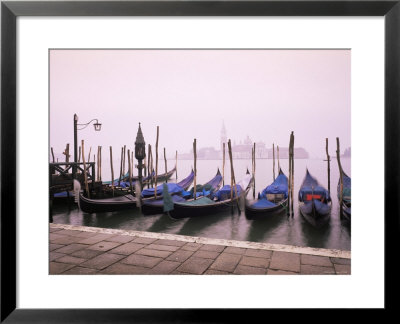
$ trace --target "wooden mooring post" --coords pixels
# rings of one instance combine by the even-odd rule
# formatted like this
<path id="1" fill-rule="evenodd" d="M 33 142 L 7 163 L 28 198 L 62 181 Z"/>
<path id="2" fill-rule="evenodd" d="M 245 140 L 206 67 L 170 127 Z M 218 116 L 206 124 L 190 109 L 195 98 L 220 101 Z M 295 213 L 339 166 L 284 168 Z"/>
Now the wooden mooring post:
<path id="1" fill-rule="evenodd" d="M 113 161 L 112 150 L 112 146 L 109 147 L 110 151 L 110 160 L 111 176 L 111 186 L 113 195 L 114 197 L 114 176 Z"/>
<path id="2" fill-rule="evenodd" d="M 197 160 L 197 154 L 196 143 L 196 139 L 195 137 L 193 144 L 194 163 L 194 184 L 193 186 L 194 190 L 193 192 L 194 200 L 196 200 L 196 195 L 197 191 L 196 188 L 197 166 L 196 164 Z"/>
<path id="3" fill-rule="evenodd" d="M 328 150 L 328 138 L 326 138 L 326 146 L 327 166 L 328 183 L 328 190 L 330 194 L 330 158 Z"/>
<path id="4" fill-rule="evenodd" d="M 340 144 L 338 136 L 336 139 L 337 144 L 337 148 L 336 153 L 338 163 L 340 179 L 340 186 L 339 190 L 340 190 L 339 194 L 340 212 L 340 219 L 342 219 L 343 209 L 343 170 L 341 165 L 340 156 Z"/>
<path id="5" fill-rule="evenodd" d="M 280 171 L 280 166 L 279 151 L 279 147 L 277 144 L 277 157 L 278 167 L 277 172 L 278 170 L 278 176 Z"/>
<path id="6" fill-rule="evenodd" d="M 223 143 L 223 157 L 222 172 L 222 176 L 223 186 L 225 185 L 224 181 L 224 177 L 225 163 L 225 143 Z"/>
<path id="7" fill-rule="evenodd" d="M 275 151 L 274 142 L 273 145 L 273 179 L 275 182 Z"/>
<path id="8" fill-rule="evenodd" d="M 253 145 L 252 156 L 252 169 L 253 187 L 253 199 L 255 199 L 255 179 L 256 161 L 255 162 L 256 158 L 255 152 L 256 150 L 256 144 L 255 141 Z"/>
<path id="9" fill-rule="evenodd" d="M 120 167 L 120 171 L 118 183 L 118 187 L 120 187 L 121 180 L 122 176 L 122 172 L 123 156 L 123 148 L 122 146 L 121 151 Z"/>
<path id="10" fill-rule="evenodd" d="M 165 173 L 169 172 L 167 170 L 167 164 L 166 153 L 166 149 L 164 146 L 164 157 L 165 169 Z M 166 183 L 168 182 L 168 178 L 167 176 L 165 181 Z"/>
<path id="11" fill-rule="evenodd" d="M 128 150 L 128 165 L 129 181 L 129 186 L 131 194 L 133 194 L 132 179 L 132 173 L 131 156 L 129 148 Z"/>
<path id="12" fill-rule="evenodd" d="M 237 188 L 235 178 L 233 163 L 232 152 L 231 141 L 229 138 L 228 143 L 228 151 L 230 160 L 231 170 L 231 200 L 233 200 L 233 187 L 235 187 L 235 194 L 237 198 L 237 206 L 239 213 L 241 212 L 239 204 L 239 200 Z M 232 213 L 233 211 L 233 204 L 232 206 Z"/>
<path id="13" fill-rule="evenodd" d="M 154 191 L 154 195 L 156 199 L 157 197 L 157 189 L 156 191 L 157 184 L 158 166 L 158 150 L 159 132 L 159 126 L 157 126 L 156 144 L 156 159 L 155 164 L 156 162 L 155 173 L 155 178 Z"/>
<path id="14" fill-rule="evenodd" d="M 290 148 L 291 164 L 291 216 L 294 217 L 294 206 L 293 208 L 294 202 L 294 133 L 292 130 L 291 135 L 291 144 Z"/>
<path id="15" fill-rule="evenodd" d="M 84 140 L 81 141 L 82 151 L 82 155 L 84 170 L 84 176 L 85 186 L 87 194 L 87 197 L 90 198 L 90 194 L 88 186 L 88 181 L 87 177 L 86 164 L 84 153 Z"/>
<path id="16" fill-rule="evenodd" d="M 176 161 L 175 168 L 176 180 L 177 182 L 178 176 L 177 170 L 178 170 L 177 164 L 178 158 L 178 153 L 176 149 Z"/>

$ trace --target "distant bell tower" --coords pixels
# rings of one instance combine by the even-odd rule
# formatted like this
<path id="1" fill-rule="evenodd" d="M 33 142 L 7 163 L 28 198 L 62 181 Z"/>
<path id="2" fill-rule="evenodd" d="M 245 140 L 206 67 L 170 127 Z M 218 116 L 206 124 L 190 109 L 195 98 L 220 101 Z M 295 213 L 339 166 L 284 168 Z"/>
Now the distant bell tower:
<path id="1" fill-rule="evenodd" d="M 221 136 L 220 143 L 221 155 L 222 157 L 223 143 L 225 143 L 225 148 L 227 151 L 227 137 L 226 130 L 224 122 L 223 123 L 221 131 Z"/>

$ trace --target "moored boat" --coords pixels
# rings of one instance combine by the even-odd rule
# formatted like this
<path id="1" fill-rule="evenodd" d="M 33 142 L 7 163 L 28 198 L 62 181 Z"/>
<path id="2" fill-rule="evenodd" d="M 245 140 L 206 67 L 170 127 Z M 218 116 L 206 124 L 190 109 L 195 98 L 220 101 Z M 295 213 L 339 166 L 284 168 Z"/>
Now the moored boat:
<path id="1" fill-rule="evenodd" d="M 226 185 L 209 197 L 200 197 L 200 198 L 187 201 L 175 202 L 173 204 L 173 209 L 168 213 L 172 218 L 179 219 L 189 217 L 195 217 L 216 214 L 237 205 L 241 196 L 246 195 L 250 187 L 251 177 L 249 171 L 243 179 L 232 188 L 232 198 L 231 195 L 231 185 Z"/>
<path id="2" fill-rule="evenodd" d="M 288 197 L 288 179 L 281 169 L 278 176 L 273 183 L 266 187 L 262 192 L 258 194 L 258 198 L 255 200 L 246 199 L 245 204 L 245 213 L 247 218 L 254 219 L 262 218 L 270 216 L 270 215 L 279 213 L 285 210 L 287 205 Z"/>
<path id="3" fill-rule="evenodd" d="M 343 172 L 343 189 L 342 210 L 342 217 L 350 221 L 351 219 L 351 178 L 348 176 Z M 339 178 L 337 190 L 337 194 L 339 202 L 340 204 L 340 176 Z"/>
<path id="4" fill-rule="evenodd" d="M 316 227 L 320 227 L 326 224 L 330 218 L 331 209 L 332 205 L 331 198 L 328 190 L 321 186 L 315 178 L 311 176 L 307 168 L 306 174 L 298 194 L 299 206 L 300 211 L 304 218 L 311 224 Z"/>
<path id="5" fill-rule="evenodd" d="M 196 196 L 201 196 L 208 197 L 214 192 L 219 189 L 222 181 L 222 177 L 220 173 L 219 168 L 215 176 L 203 186 L 196 186 Z M 163 197 L 158 198 L 160 199 L 154 200 L 148 200 L 143 202 L 142 207 L 142 212 L 144 215 L 159 214 L 164 213 L 164 201 Z M 172 196 L 172 202 L 184 202 L 192 197 L 194 192 L 187 192 L 184 190 L 182 192 Z"/>

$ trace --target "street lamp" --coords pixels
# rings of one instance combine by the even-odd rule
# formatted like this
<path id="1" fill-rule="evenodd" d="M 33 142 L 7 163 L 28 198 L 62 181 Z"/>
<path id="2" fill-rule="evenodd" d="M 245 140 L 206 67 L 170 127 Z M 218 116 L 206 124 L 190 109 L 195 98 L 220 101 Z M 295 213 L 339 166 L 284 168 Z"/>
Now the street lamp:
<path id="1" fill-rule="evenodd" d="M 74 116 L 74 160 L 75 164 L 77 161 L 77 157 L 78 153 L 77 154 L 78 149 L 77 142 L 77 132 L 78 130 L 82 130 L 88 126 L 91 122 L 95 121 L 94 126 L 95 131 L 100 131 L 101 129 L 102 124 L 98 122 L 98 120 L 97 119 L 93 119 L 87 123 L 85 124 L 78 124 L 78 117 L 75 113 Z M 78 129 L 78 126 L 84 126 L 82 127 Z"/>
<path id="2" fill-rule="evenodd" d="M 142 161 L 146 156 L 145 149 L 145 143 L 143 135 L 140 124 L 139 122 L 139 126 L 135 143 L 135 157 L 138 161 L 139 162 L 138 167 L 138 179 L 141 186 L 142 186 L 142 170 L 143 166 Z"/>

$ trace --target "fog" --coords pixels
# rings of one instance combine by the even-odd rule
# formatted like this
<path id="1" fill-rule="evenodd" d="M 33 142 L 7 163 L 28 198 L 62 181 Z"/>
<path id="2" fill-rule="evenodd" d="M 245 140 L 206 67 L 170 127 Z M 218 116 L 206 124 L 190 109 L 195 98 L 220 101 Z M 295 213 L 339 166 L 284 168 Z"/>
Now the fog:
<path id="1" fill-rule="evenodd" d="M 78 123 L 84 124 L 95 118 L 102 124 L 101 132 L 95 132 L 92 125 L 78 132 L 78 146 L 83 138 L 87 147 L 92 147 L 92 155 L 99 145 L 107 148 L 112 145 L 117 153 L 124 144 L 133 149 L 139 121 L 147 144 L 155 145 L 157 125 L 160 127 L 159 152 L 165 147 L 169 157 L 175 156 L 175 152 L 188 153 L 192 148 L 193 139 L 197 138 L 197 147 L 211 147 L 220 148 L 221 129 L 224 122 L 228 138 L 237 143 L 249 136 L 252 141 L 265 143 L 268 148 L 273 144 L 288 147 L 290 132 L 294 131 L 296 147 L 304 147 L 312 158 L 325 157 L 325 138 L 329 138 L 331 156 L 335 156 L 336 136 L 340 138 L 342 153 L 351 143 L 350 50 L 50 50 L 50 145 L 58 156 L 64 149 L 66 144 L 70 142 L 70 153 L 73 157 L 73 117 L 76 112 L 79 118 Z"/>

